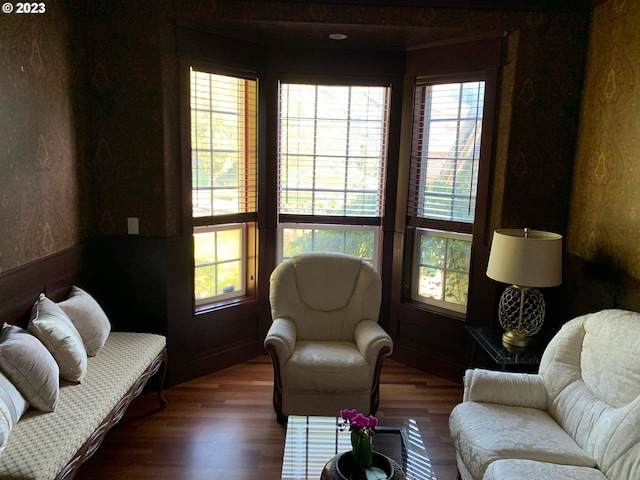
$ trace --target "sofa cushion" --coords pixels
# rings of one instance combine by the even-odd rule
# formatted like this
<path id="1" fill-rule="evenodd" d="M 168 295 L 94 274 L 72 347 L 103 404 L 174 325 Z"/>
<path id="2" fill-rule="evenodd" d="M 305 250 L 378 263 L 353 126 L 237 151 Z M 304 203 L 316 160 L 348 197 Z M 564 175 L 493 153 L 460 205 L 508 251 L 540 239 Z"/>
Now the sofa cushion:
<path id="1" fill-rule="evenodd" d="M 22 328 L 4 323 L 0 335 L 0 369 L 33 407 L 45 411 L 53 411 L 58 401 L 59 393 L 59 367 L 52 355 L 42 343 L 35 337 Z"/>
<path id="2" fill-rule="evenodd" d="M 78 287 L 74 286 L 71 290 L 67 299 L 58 304 L 70 319 L 82 338 L 87 355 L 91 357 L 97 355 L 102 349 L 111 329 L 111 325 L 107 316 L 95 299 L 87 292 Z"/>
<path id="3" fill-rule="evenodd" d="M 61 308 L 42 293 L 32 308 L 32 317 L 28 326 L 28 331 L 38 338 L 51 353 L 58 364 L 61 377 L 72 382 L 81 382 L 87 372 L 87 356 L 81 336 L 69 318 Z"/>
<path id="4" fill-rule="evenodd" d="M 488 403 L 474 402 L 463 402 L 455 407 L 450 416 L 450 430 L 457 451 L 474 478 L 481 479 L 490 463 L 500 459 L 526 459 L 544 462 L 589 467 L 593 467 L 597 464 L 576 443 L 546 412 L 533 408 L 506 406 Z"/>
<path id="5" fill-rule="evenodd" d="M 4 374 L 0 373 L 0 455 L 4 450 L 10 433 L 14 426 L 26 411 L 29 405 L 26 400 Z"/>
<path id="6" fill-rule="evenodd" d="M 516 479 L 537 480 L 563 479 L 564 480 L 607 480 L 605 476 L 598 470 L 594 468 L 555 464 L 528 460 L 510 460 L 499 460 L 490 464 L 483 477 L 483 480 L 512 480 Z"/>

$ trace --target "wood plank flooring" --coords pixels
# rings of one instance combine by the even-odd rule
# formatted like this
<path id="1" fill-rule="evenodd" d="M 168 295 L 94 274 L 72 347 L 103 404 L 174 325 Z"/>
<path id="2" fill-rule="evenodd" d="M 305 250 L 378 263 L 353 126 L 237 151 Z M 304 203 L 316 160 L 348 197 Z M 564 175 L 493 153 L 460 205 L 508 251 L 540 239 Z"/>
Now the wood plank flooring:
<path id="1" fill-rule="evenodd" d="M 215 373 L 166 389 L 167 407 L 160 412 L 155 394 L 147 391 L 134 400 L 122 421 L 110 431 L 98 451 L 79 471 L 76 480 L 142 479 L 175 480 L 212 480 L 223 479 L 246 480 L 280 480 L 285 428 L 276 422 L 272 406 L 273 373 L 269 358 L 265 355 Z M 397 425 L 407 416 L 416 419 L 438 480 L 455 480 L 457 476 L 454 451 L 448 430 L 448 414 L 462 398 L 462 386 L 434 376 L 387 358 L 384 364 L 381 379 L 381 399 L 378 414 L 381 424 Z"/>

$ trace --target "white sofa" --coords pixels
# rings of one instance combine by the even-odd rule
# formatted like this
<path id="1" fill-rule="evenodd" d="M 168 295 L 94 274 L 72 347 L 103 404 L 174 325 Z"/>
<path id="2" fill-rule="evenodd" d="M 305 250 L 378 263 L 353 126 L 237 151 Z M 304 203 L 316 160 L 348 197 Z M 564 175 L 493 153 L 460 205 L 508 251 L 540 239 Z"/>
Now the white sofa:
<path id="1" fill-rule="evenodd" d="M 538 374 L 509 373 L 478 369 L 466 371 L 463 402 L 455 407 L 450 416 L 450 431 L 456 449 L 458 469 L 462 480 L 524 479 L 529 480 L 574 479 L 579 480 L 640 480 L 640 314 L 621 310 L 603 310 L 568 321 L 555 336 L 544 352 Z"/>
<path id="2" fill-rule="evenodd" d="M 381 298 L 381 278 L 370 265 L 359 258 L 347 255 L 330 253 L 309 253 L 295 256 L 279 265 L 271 274 L 270 299 L 273 322 L 263 343 L 272 360 L 274 369 L 274 407 L 279 422 L 283 423 L 288 415 L 314 415 L 337 416 L 342 408 L 356 409 L 365 414 L 375 414 L 378 407 L 380 370 L 385 357 L 391 354 L 393 343 L 391 338 L 378 323 Z"/>

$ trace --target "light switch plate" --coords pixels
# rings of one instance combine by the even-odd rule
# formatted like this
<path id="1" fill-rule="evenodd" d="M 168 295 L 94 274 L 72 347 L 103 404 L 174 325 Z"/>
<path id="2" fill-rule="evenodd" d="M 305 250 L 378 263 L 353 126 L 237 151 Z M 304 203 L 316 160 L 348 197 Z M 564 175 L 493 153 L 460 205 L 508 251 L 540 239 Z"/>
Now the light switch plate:
<path id="1" fill-rule="evenodd" d="M 129 217 L 127 218 L 128 226 L 128 234 L 133 235 L 139 235 L 139 218 L 137 217 Z"/>

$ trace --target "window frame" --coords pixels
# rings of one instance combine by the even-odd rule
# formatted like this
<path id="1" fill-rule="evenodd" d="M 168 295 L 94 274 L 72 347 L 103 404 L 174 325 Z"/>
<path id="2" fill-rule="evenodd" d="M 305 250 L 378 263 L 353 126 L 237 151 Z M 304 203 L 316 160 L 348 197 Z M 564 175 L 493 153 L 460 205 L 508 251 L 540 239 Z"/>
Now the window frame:
<path id="1" fill-rule="evenodd" d="M 479 168 L 477 181 L 474 219 L 473 223 L 435 219 L 420 218 L 411 215 L 409 206 L 406 207 L 406 224 L 404 267 L 404 287 L 402 291 L 402 302 L 413 304 L 421 308 L 453 318 L 464 320 L 468 317 L 473 300 L 472 287 L 478 276 L 473 252 L 486 241 L 490 173 L 492 164 L 493 128 L 495 109 L 495 88 L 493 75 L 488 71 L 480 69 L 470 69 L 453 73 L 447 72 L 439 74 L 408 74 L 405 80 L 411 84 L 408 91 L 405 83 L 405 92 L 410 91 L 411 98 L 404 103 L 411 105 L 410 114 L 407 114 L 409 132 L 413 132 L 414 112 L 414 99 L 417 77 L 422 83 L 427 82 L 434 84 L 459 83 L 481 81 L 485 82 L 480 153 L 478 163 Z M 425 302 L 414 297 L 413 291 L 418 289 L 415 284 L 419 267 L 416 260 L 419 248 L 416 231 L 420 228 L 472 235 L 472 255 L 469 276 L 469 289 L 466 308 L 463 313 L 457 309 Z M 408 171 L 411 171 L 410 160 L 412 153 L 413 138 L 409 138 L 406 153 L 408 161 Z M 407 183 L 407 203 L 411 195 Z"/>
<path id="2" fill-rule="evenodd" d="M 431 297 L 427 297 L 419 295 L 419 284 L 420 268 L 424 265 L 420 263 L 420 236 L 425 233 L 440 237 L 447 239 L 460 240 L 467 240 L 472 244 L 473 234 L 448 231 L 436 230 L 429 228 L 415 228 L 414 232 L 413 251 L 413 268 L 411 288 L 411 300 L 423 303 L 424 304 L 452 311 L 461 314 L 466 314 L 468 305 L 468 301 L 463 305 Z M 455 270 L 447 267 L 446 254 L 443 268 L 439 269 L 444 273 Z M 470 282 L 470 267 L 467 273 Z M 446 242 L 445 244 L 445 252 L 446 250 Z"/>
<path id="3" fill-rule="evenodd" d="M 260 87 L 258 74 L 253 71 L 200 61 L 186 57 L 181 63 L 186 85 L 183 90 L 183 100 L 181 104 L 183 123 L 183 159 L 182 172 L 184 176 L 183 209 L 185 221 L 183 225 L 184 234 L 190 238 L 191 292 L 194 315 L 202 314 L 209 311 L 247 301 L 254 301 L 257 293 L 256 285 L 257 263 L 258 182 L 258 143 L 259 133 L 258 97 Z M 250 120 L 249 127 L 245 129 L 245 134 L 253 128 L 253 142 L 246 141 L 245 153 L 253 148 L 251 159 L 244 168 L 254 168 L 252 191 L 254 208 L 250 211 L 206 216 L 193 216 L 193 184 L 192 171 L 193 153 L 191 137 L 192 122 L 191 117 L 191 69 L 214 75 L 230 76 L 255 81 L 255 115 Z M 241 293 L 223 294 L 196 300 L 195 289 L 195 244 L 193 235 L 200 229 L 224 227 L 231 224 L 242 224 L 244 232 L 242 250 L 244 271 L 242 276 L 244 287 Z M 251 117 L 245 114 L 245 118 Z"/>
<path id="4" fill-rule="evenodd" d="M 240 257 L 233 261 L 240 261 L 240 288 L 231 292 L 223 293 L 212 296 L 200 298 L 195 297 L 195 280 L 194 283 L 194 300 L 196 308 L 216 302 L 222 302 L 226 300 L 234 299 L 246 296 L 246 268 L 247 260 L 246 256 L 247 248 L 247 225 L 244 223 L 234 223 L 230 224 L 212 224 L 194 227 L 194 251 L 195 249 L 195 236 L 198 234 L 215 232 L 216 234 L 223 231 L 236 230 L 240 230 L 241 234 L 240 251 Z M 194 252 L 194 276 L 196 276 L 197 269 L 205 265 L 198 265 L 195 260 L 195 250 Z M 228 261 L 218 261 L 211 263 L 217 266 L 224 263 L 230 262 Z"/>
<path id="5" fill-rule="evenodd" d="M 279 264 L 283 260 L 282 237 L 284 228 L 337 229 L 370 230 L 374 232 L 374 254 L 377 258 L 373 262 L 374 268 L 380 268 L 382 249 L 383 221 L 388 200 L 386 196 L 389 161 L 389 145 L 391 130 L 391 96 L 393 89 L 389 79 L 377 79 L 354 77 L 348 79 L 333 77 L 314 76 L 310 78 L 305 76 L 299 77 L 295 75 L 283 75 L 278 78 L 278 106 L 276 120 L 278 127 L 278 149 L 276 163 L 277 179 L 276 192 L 276 228 L 277 232 L 276 245 L 276 259 Z M 301 84 L 305 85 L 355 87 L 379 87 L 385 89 L 385 102 L 383 117 L 383 129 L 381 150 L 382 156 L 381 176 L 378 183 L 379 187 L 382 191 L 381 198 L 378 202 L 379 208 L 379 215 L 375 216 L 357 215 L 326 215 L 291 213 L 282 213 L 280 206 L 280 192 L 281 188 L 280 167 L 280 141 L 281 105 L 280 100 L 281 84 Z"/>

